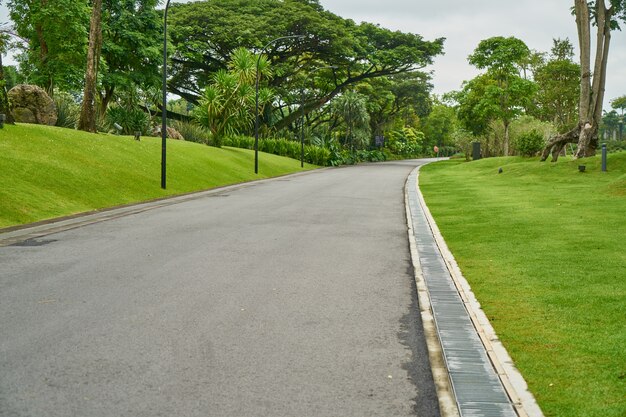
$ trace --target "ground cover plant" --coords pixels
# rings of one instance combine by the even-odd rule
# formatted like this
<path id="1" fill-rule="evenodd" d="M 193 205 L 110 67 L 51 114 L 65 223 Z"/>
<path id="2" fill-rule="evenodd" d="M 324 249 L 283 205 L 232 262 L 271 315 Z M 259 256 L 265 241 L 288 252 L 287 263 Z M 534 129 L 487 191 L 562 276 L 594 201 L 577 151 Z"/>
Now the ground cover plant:
<path id="1" fill-rule="evenodd" d="M 424 167 L 420 175 L 420 187 L 442 233 L 498 334 L 525 378 L 546 416 L 581 417 L 616 417 L 626 415 L 626 238 L 626 154 L 609 154 L 608 172 L 601 172 L 599 157 L 546 163 L 520 158 L 493 158 L 467 163 L 459 160 L 436 163 Z M 577 171 L 580 164 L 587 165 L 584 174 Z"/>
<path id="2" fill-rule="evenodd" d="M 259 175 L 254 174 L 253 152 L 242 149 L 210 147 L 190 142 L 167 140 L 167 190 L 160 189 L 161 139 L 144 137 L 135 142 L 134 137 L 87 133 L 69 129 L 32 125 L 6 125 L 0 132 L 0 174 L 3 185 L 0 189 L 0 228 L 118 205 L 136 202 L 285 174 L 301 170 L 299 161 L 263 153 L 259 158 Z M 305 169 L 313 169 L 313 165 L 305 165 Z"/>

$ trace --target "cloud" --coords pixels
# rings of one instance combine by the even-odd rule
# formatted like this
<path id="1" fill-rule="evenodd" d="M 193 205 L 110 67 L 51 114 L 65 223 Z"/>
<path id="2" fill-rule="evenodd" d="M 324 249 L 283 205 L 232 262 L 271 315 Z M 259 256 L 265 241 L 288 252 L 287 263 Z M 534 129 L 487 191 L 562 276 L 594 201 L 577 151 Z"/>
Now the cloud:
<path id="1" fill-rule="evenodd" d="M 514 36 L 522 40 L 532 49 L 549 53 L 553 38 L 569 38 L 576 47 L 577 39 L 575 20 L 570 11 L 572 3 L 568 0 L 547 1 L 543 0 L 477 0 L 473 1 L 451 0 L 439 0 L 434 2 L 398 0 L 320 0 L 324 8 L 345 18 L 350 18 L 358 22 L 365 21 L 379 24 L 386 28 L 419 34 L 429 40 L 445 36 L 445 55 L 437 58 L 431 69 L 435 71 L 434 80 L 435 92 L 439 94 L 459 88 L 464 80 L 472 79 L 479 72 L 467 63 L 467 58 L 482 40 L 494 36 Z M 626 54 L 626 33 L 614 30 L 609 60 L 607 83 L 607 98 L 626 94 L 626 76 L 620 69 Z"/>

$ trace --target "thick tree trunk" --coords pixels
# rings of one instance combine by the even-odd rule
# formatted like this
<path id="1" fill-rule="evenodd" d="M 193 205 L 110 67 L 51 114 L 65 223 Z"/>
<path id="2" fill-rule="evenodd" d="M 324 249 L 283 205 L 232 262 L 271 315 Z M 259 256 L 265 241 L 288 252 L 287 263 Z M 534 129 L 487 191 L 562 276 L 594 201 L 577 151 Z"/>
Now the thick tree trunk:
<path id="1" fill-rule="evenodd" d="M 94 0 L 90 26 L 89 47 L 88 51 L 86 75 L 85 76 L 85 87 L 84 91 L 80 117 L 77 129 L 96 133 L 96 87 L 98 68 L 102 39 L 101 22 L 102 0 Z"/>
<path id="2" fill-rule="evenodd" d="M 557 135 L 550 140 L 542 152 L 541 161 L 545 161 L 551 153 L 552 157 L 552 162 L 556 162 L 559 156 L 563 150 L 565 146 L 569 143 L 578 143 L 581 129 L 580 125 L 569 131 L 563 134 Z"/>
<path id="3" fill-rule="evenodd" d="M 574 158 L 594 156 L 598 146 L 598 130 L 601 120 L 606 78 L 607 63 L 611 36 L 611 21 L 613 10 L 605 8 L 605 0 L 597 0 L 595 6 L 595 16 L 597 29 L 596 40 L 596 53 L 593 72 L 593 83 L 591 68 L 591 14 L 586 0 L 575 0 L 575 11 L 580 50 L 581 76 L 579 110 L 579 124 L 576 129 L 578 133 L 578 146 Z M 541 159 L 545 160 L 551 144 L 547 144 Z"/>

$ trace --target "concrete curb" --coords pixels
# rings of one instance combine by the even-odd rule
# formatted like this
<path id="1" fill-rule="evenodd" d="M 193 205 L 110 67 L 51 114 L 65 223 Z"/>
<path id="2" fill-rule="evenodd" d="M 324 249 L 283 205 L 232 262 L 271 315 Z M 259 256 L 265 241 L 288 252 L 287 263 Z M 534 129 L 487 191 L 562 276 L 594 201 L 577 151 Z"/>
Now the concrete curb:
<path id="1" fill-rule="evenodd" d="M 521 417 L 545 417 L 522 376 L 515 366 L 507 351 L 498 338 L 493 328 L 472 291 L 469 284 L 462 274 L 454 257 L 447 246 L 426 204 L 423 196 L 419 188 L 419 167 L 415 169 L 417 194 L 422 209 L 449 272 L 459 293 L 482 342 L 504 388 L 512 403 L 517 414 Z M 412 247 L 412 256 L 415 254 Z M 441 351 L 441 345 L 437 348 Z"/>

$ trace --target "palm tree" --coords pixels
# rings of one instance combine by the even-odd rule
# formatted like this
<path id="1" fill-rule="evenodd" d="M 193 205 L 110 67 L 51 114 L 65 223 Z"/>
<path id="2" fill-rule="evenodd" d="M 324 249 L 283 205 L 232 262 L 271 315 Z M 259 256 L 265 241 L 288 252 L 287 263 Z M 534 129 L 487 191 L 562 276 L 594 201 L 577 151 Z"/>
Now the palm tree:
<path id="1" fill-rule="evenodd" d="M 370 117 L 366 105 L 366 97 L 353 91 L 349 91 L 344 93 L 334 101 L 333 113 L 342 120 L 346 127 L 346 133 L 343 142 L 344 146 L 348 146 L 351 150 L 364 148 L 368 145 L 371 138 L 370 121 Z"/>
<path id="2" fill-rule="evenodd" d="M 227 70 L 221 70 L 215 73 L 212 79 L 212 83 L 206 87 L 199 104 L 194 113 L 195 117 L 199 124 L 209 129 L 213 137 L 213 141 L 218 147 L 225 136 L 241 134 L 250 131 L 253 127 L 255 112 L 255 91 L 254 87 L 256 78 L 256 56 L 244 48 L 239 48 L 233 52 Z M 262 56 L 259 62 L 259 75 L 271 78 L 272 72 L 268 60 Z M 259 92 L 259 102 L 261 106 L 271 101 L 274 96 L 272 91 L 268 88 L 261 88 Z"/>

